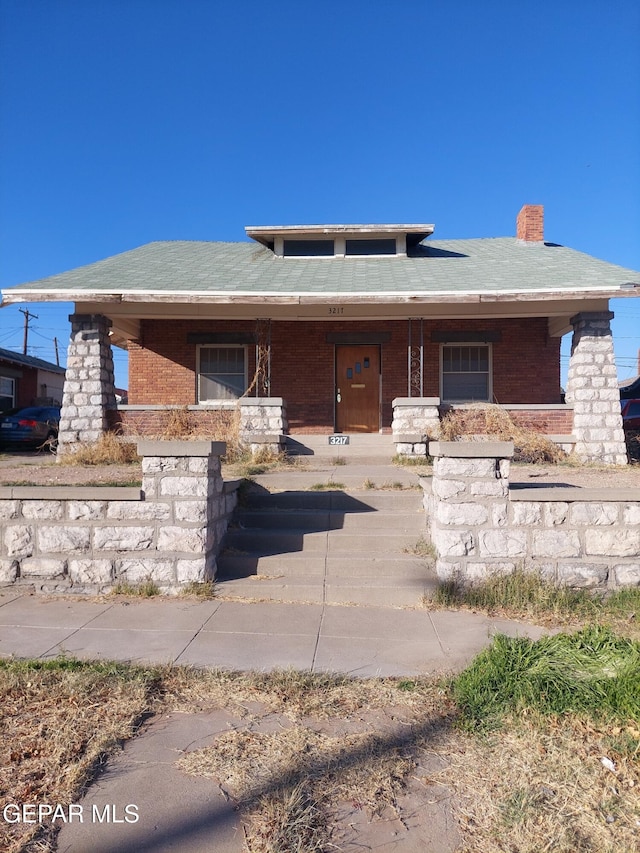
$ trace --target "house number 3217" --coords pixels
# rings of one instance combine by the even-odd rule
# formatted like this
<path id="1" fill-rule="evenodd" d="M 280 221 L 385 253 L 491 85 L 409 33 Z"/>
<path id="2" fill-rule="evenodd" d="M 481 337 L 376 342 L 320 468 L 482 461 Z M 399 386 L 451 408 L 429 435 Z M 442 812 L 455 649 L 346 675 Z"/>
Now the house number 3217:
<path id="1" fill-rule="evenodd" d="M 340 315 L 344 313 L 344 307 L 342 306 L 330 306 L 327 312 L 331 315 Z"/>

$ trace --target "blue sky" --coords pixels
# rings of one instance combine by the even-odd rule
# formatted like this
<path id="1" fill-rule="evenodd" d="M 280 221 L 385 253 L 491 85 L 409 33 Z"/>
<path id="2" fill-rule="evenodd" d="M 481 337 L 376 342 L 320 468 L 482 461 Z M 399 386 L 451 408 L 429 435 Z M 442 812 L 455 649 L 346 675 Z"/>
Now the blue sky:
<path id="1" fill-rule="evenodd" d="M 332 222 L 434 222 L 439 239 L 514 235 L 515 217 L 523 202 L 545 205 L 545 238 L 640 271 L 640 5 L 636 0 L 541 0 L 527 5 L 505 0 L 404 0 L 344 0 L 268 2 L 207 0 L 0 0 L 0 286 L 4 288 L 71 269 L 158 239 L 241 240 L 245 225 Z M 71 306 L 41 303 L 28 306 L 38 317 L 30 322 L 29 353 L 54 361 L 53 337 L 59 338 L 63 365 Z M 640 336 L 640 299 L 613 301 L 616 354 L 620 379 L 636 374 Z M 14 307 L 0 310 L 0 347 L 22 350 L 24 316 Z M 126 386 L 126 355 L 116 350 L 117 384 Z"/>

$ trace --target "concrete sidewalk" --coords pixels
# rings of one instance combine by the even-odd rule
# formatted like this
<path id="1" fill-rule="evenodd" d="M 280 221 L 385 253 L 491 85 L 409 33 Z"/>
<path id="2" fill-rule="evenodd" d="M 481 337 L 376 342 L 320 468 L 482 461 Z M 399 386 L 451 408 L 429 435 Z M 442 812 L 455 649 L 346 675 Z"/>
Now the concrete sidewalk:
<path id="1" fill-rule="evenodd" d="M 544 632 L 542 628 L 470 613 L 319 604 L 249 603 L 222 600 L 164 599 L 139 600 L 131 599 L 76 600 L 21 594 L 5 590 L 0 593 L 0 656 L 50 658 L 63 654 L 89 659 L 111 659 L 141 663 L 172 663 L 237 670 L 267 670 L 290 667 L 315 671 L 335 671 L 358 676 L 419 676 L 460 670 L 488 643 L 493 632 L 540 637 Z M 217 736 L 230 729 L 259 725 L 233 716 L 222 709 L 196 714 L 171 714 L 151 722 L 107 762 L 78 805 L 86 817 L 63 825 L 57 841 L 60 853 L 240 853 L 245 849 L 240 815 L 212 779 L 185 774 L 175 763 L 183 754 L 213 744 Z M 459 844 L 447 797 L 438 797 L 413 815 L 410 823 L 375 821 L 352 826 L 352 840 L 342 848 L 349 853 L 373 846 L 382 853 L 453 853 Z M 134 804 L 137 822 L 125 822 L 125 813 Z"/>
<path id="2" fill-rule="evenodd" d="M 171 663 L 236 670 L 286 668 L 347 673 L 356 676 L 388 676 L 429 675 L 460 670 L 489 642 L 495 632 L 538 638 L 544 630 L 527 624 L 464 612 L 263 602 L 252 603 L 218 600 L 204 601 L 182 598 L 135 600 L 104 599 L 91 601 L 41 597 L 6 591 L 0 593 L 0 656 L 48 658 L 63 654 L 84 659 L 110 659 L 140 663 Z"/>

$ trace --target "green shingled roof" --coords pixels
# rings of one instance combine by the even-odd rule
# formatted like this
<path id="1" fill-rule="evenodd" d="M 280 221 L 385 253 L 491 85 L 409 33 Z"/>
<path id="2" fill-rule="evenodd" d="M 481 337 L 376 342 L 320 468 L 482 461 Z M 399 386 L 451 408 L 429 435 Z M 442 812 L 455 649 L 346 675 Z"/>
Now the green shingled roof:
<path id="1" fill-rule="evenodd" d="M 524 244 L 513 237 L 463 240 L 426 241 L 413 250 L 410 257 L 356 258 L 278 258 L 267 248 L 248 242 L 233 243 L 182 241 L 154 242 L 95 263 L 4 291 L 5 301 L 46 299 L 99 301 L 101 294 L 207 294 L 299 294 L 391 294 L 396 293 L 435 294 L 551 292 L 585 290 L 614 290 L 627 283 L 640 284 L 640 273 L 596 259 L 588 255 L 554 244 Z"/>

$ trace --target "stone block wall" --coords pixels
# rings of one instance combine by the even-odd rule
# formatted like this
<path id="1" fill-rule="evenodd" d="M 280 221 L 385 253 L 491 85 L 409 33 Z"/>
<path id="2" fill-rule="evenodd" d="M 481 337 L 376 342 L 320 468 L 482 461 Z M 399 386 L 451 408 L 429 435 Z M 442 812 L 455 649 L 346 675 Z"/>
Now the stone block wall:
<path id="1" fill-rule="evenodd" d="M 440 431 L 440 424 L 439 411 L 440 399 L 436 397 L 429 398 L 419 397 L 412 398 L 395 398 L 392 403 L 393 410 L 392 433 L 396 447 L 396 453 L 405 456 L 426 456 L 427 450 L 427 440 L 438 438 Z"/>
<path id="2" fill-rule="evenodd" d="M 27 585 L 41 592 L 96 593 L 110 591 L 118 582 L 134 584 L 152 579 L 163 591 L 175 591 L 191 582 L 202 582 L 215 577 L 217 556 L 236 500 L 235 493 L 225 488 L 220 472 L 220 457 L 225 451 L 225 444 L 208 442 L 142 442 L 137 446 L 142 460 L 143 489 L 90 487 L 0 487 L 0 583 Z"/>
<path id="3" fill-rule="evenodd" d="M 570 318 L 574 329 L 565 400 L 574 407 L 573 431 L 576 437 L 576 454 L 583 460 L 618 465 L 627 464 L 627 454 L 620 407 L 620 398 L 610 322 L 614 313 L 607 312 L 583 312 Z"/>
<path id="4" fill-rule="evenodd" d="M 243 441 L 254 453 L 258 450 L 265 447 L 276 452 L 280 449 L 282 437 L 288 430 L 285 399 L 279 397 L 261 398 L 246 397 L 240 399 L 240 434 Z"/>
<path id="5" fill-rule="evenodd" d="M 472 583 L 495 573 L 509 573 L 520 567 L 538 572 L 544 577 L 566 586 L 603 589 L 640 584 L 640 490 L 600 490 L 568 488 L 513 489 L 509 485 L 510 463 L 514 445 L 507 442 L 432 442 L 428 450 L 434 458 L 434 472 L 431 488 L 425 490 L 425 502 L 431 538 L 437 554 L 436 570 L 440 578 Z"/>
<path id="6" fill-rule="evenodd" d="M 108 412 L 116 407 L 114 380 L 114 370 L 112 352 L 109 340 L 110 321 L 102 315 L 88 315 L 74 314 L 69 317 L 72 325 L 68 352 L 59 430 L 59 447 L 63 448 L 80 443 L 96 442 L 108 427 Z"/>

